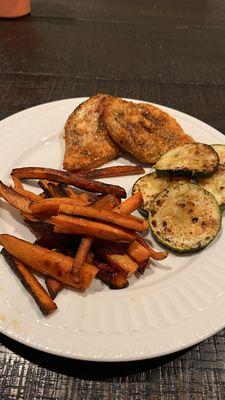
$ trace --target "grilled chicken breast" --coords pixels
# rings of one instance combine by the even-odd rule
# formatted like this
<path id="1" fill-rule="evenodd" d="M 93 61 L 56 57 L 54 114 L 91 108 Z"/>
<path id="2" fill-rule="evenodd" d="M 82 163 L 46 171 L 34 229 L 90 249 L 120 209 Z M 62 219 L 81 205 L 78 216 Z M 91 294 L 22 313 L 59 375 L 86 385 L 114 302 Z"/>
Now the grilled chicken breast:
<path id="1" fill-rule="evenodd" d="M 105 124 L 111 137 L 124 152 L 132 154 L 138 161 L 145 163 L 154 163 L 166 152 L 171 149 L 186 143 L 190 143 L 194 141 L 191 137 L 184 133 L 182 129 L 174 118 L 173 118 L 165 112 L 149 104 L 141 103 L 134 103 L 125 101 L 120 98 L 111 97 L 104 108 L 103 112 Z"/>
<path id="2" fill-rule="evenodd" d="M 63 167 L 68 171 L 73 170 L 96 168 L 113 159 L 120 153 L 120 150 L 110 137 L 104 124 L 104 121 L 102 117 L 103 109 L 110 96 L 103 94 L 99 94 L 92 97 L 77 107 L 69 117 L 65 125 L 65 151 Z"/>

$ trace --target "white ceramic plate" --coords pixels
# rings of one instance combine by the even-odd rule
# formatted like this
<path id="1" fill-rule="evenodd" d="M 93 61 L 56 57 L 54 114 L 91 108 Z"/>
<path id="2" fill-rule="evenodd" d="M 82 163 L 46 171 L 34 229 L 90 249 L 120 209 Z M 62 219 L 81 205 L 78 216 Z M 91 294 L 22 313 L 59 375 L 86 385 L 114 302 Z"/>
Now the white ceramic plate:
<path id="1" fill-rule="evenodd" d="M 24 344 L 50 353 L 73 358 L 96 361 L 123 361 L 144 359 L 163 355 L 180 350 L 199 342 L 225 327 L 225 290 L 224 233 L 223 228 L 215 241 L 201 252 L 191 255 L 179 256 L 171 255 L 162 262 L 153 262 L 143 277 L 132 277 L 129 288 L 118 291 L 111 290 L 96 280 L 90 289 L 83 293 L 65 290 L 57 296 L 58 311 L 48 318 L 43 317 L 33 300 L 10 270 L 4 260 L 0 256 L 0 329 L 2 333 Z M 14 115 L 0 122 L 0 164 L 1 178 L 4 182 L 10 183 L 9 175 L 12 168 L 23 166 L 41 166 L 61 168 L 64 148 L 63 135 L 63 126 L 69 114 L 85 98 L 79 98 L 59 101 L 37 106 Z M 225 137 L 217 131 L 204 123 L 180 112 L 159 106 L 174 116 L 186 132 L 190 134 L 198 141 L 208 143 L 225 143 Z M 0 232 L 9 233 L 28 240 L 34 239 L 28 228 L 23 224 L 22 219 L 16 211 L 0 200 Z M 132 177 L 114 178 L 110 181 L 125 187 L 129 194 L 137 176 Z M 127 160 L 122 158 L 110 164 L 128 164 Z M 160 248 L 155 242 L 154 247 Z"/>

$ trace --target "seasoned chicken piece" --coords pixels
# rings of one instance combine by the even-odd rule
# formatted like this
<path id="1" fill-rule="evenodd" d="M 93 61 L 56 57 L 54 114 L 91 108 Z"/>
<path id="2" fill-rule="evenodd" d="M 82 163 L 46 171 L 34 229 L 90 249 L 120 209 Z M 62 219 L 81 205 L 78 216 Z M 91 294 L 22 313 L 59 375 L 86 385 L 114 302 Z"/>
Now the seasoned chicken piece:
<path id="1" fill-rule="evenodd" d="M 186 143 L 190 143 L 194 141 L 191 137 L 185 134 L 175 119 L 160 109 L 149 104 L 128 102 L 116 97 L 111 97 L 107 103 L 103 112 L 105 124 L 111 137 L 122 150 L 133 155 L 138 161 L 146 163 L 155 163 L 160 157 L 164 153 L 171 149 Z"/>
<path id="2" fill-rule="evenodd" d="M 102 117 L 103 109 L 110 96 L 103 94 L 98 94 L 98 95 L 91 97 L 75 109 L 68 119 L 65 126 L 65 142 L 66 146 L 63 165 L 65 170 L 73 170 L 86 169 L 98 167 L 115 158 L 121 152 L 117 146 L 109 136 Z"/>

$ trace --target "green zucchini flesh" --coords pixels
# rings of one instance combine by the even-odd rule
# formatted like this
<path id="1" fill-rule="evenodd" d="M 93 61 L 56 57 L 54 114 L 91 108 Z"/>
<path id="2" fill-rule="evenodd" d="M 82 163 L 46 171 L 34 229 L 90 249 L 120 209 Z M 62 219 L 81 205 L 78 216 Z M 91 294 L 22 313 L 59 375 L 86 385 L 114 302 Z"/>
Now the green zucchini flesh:
<path id="1" fill-rule="evenodd" d="M 147 174 L 139 178 L 135 183 L 132 190 L 132 195 L 139 191 L 142 193 L 143 201 L 143 207 L 138 210 L 143 216 L 147 218 L 151 204 L 155 197 L 163 190 L 171 184 L 178 183 L 182 183 L 190 180 L 185 177 L 172 177 L 164 176 L 158 177 L 154 171 L 153 173 Z"/>
<path id="2" fill-rule="evenodd" d="M 217 153 L 219 157 L 219 160 L 220 164 L 224 164 L 225 166 L 225 145 L 219 144 L 214 144 L 210 146 L 217 152 Z"/>
<path id="3" fill-rule="evenodd" d="M 225 205 L 225 165 L 220 164 L 216 172 L 212 176 L 204 178 L 198 180 L 198 184 L 205 189 L 211 193 L 216 199 L 220 207 Z"/>
<path id="4" fill-rule="evenodd" d="M 215 238 L 219 231 L 221 226 L 221 212 L 217 202 L 213 195 L 198 185 L 191 183 L 185 183 L 170 186 L 165 189 L 155 198 L 151 204 L 149 215 L 149 223 L 153 236 L 162 244 L 166 247 L 176 252 L 184 253 L 197 251 L 205 247 Z"/>
<path id="5" fill-rule="evenodd" d="M 132 190 L 132 194 L 134 194 L 139 191 L 142 193 L 143 201 L 143 207 L 139 209 L 139 211 L 143 216 L 148 217 L 148 214 L 150 206 L 154 198 L 163 190 L 168 186 L 169 182 L 169 178 L 166 176 L 162 177 L 158 177 L 154 171 L 153 173 L 147 174 L 138 179 L 135 183 Z"/>
<path id="6" fill-rule="evenodd" d="M 214 149 L 210 146 L 206 144 L 198 143 L 192 143 L 183 145 L 169 151 L 162 156 L 158 161 L 155 166 L 156 171 L 158 175 L 181 175 L 188 176 L 194 178 L 208 176 L 214 173 L 218 167 L 219 163 L 219 159 L 218 155 Z"/>

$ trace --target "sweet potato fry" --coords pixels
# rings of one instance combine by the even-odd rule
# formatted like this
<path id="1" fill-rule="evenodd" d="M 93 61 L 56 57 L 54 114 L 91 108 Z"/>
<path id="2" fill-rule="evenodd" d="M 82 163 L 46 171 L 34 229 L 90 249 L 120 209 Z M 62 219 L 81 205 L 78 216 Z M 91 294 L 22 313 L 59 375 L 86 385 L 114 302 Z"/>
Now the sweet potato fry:
<path id="1" fill-rule="evenodd" d="M 149 252 L 150 257 L 152 257 L 154 259 L 159 261 L 164 259 L 168 257 L 169 253 L 166 251 L 159 252 L 155 250 L 147 243 L 143 237 L 138 234 L 136 236 L 137 241 Z"/>
<path id="2" fill-rule="evenodd" d="M 96 199 L 92 204 L 93 207 L 101 208 L 107 210 L 111 210 L 116 207 L 120 204 L 120 200 L 114 195 L 109 194 L 107 195 L 101 196 Z"/>
<path id="3" fill-rule="evenodd" d="M 138 271 L 141 275 L 143 275 L 149 263 L 150 258 L 147 260 L 146 260 L 139 264 Z"/>
<path id="4" fill-rule="evenodd" d="M 109 253 L 106 251 L 101 249 L 97 249 L 97 254 L 108 264 L 114 268 L 118 271 L 126 278 L 130 277 L 130 276 L 138 270 L 138 264 L 129 257 L 129 255 L 125 254 L 113 254 Z"/>
<path id="5" fill-rule="evenodd" d="M 86 260 L 90 248 L 92 244 L 92 238 L 82 238 L 76 254 L 74 260 L 72 271 L 71 273 L 77 273 Z M 49 277 L 46 277 L 46 285 L 50 294 L 50 296 L 54 299 L 57 295 L 62 289 L 64 285 L 53 278 Z M 77 197 L 77 194 L 76 196 L 74 192 L 72 198 Z M 89 260 L 87 260 L 87 262 L 91 262 L 89 256 Z M 61 235 L 56 235 L 59 236 Z M 68 236 L 70 235 L 65 235 Z"/>
<path id="6" fill-rule="evenodd" d="M 151 255 L 148 250 L 148 246 L 143 239 L 143 242 L 139 241 L 135 240 L 136 241 L 131 242 L 128 248 L 128 253 L 131 258 L 139 265 L 138 271 L 142 274 L 143 274 L 148 264 L 148 261 Z M 137 193 L 127 199 L 114 210 L 125 215 L 129 214 L 129 213 L 134 211 L 137 208 L 141 207 L 141 206 L 143 202 L 142 196 L 140 192 L 137 192 Z M 141 237 L 138 235 L 137 233 L 137 237 Z M 144 246 L 143 244 L 144 241 Z M 147 250 L 146 247 L 147 246 Z"/>
<path id="7" fill-rule="evenodd" d="M 63 289 L 63 283 L 49 276 L 46 276 L 45 281 L 46 286 L 48 290 L 50 297 L 54 300 L 59 292 Z"/>
<path id="8" fill-rule="evenodd" d="M 107 250 L 107 252 L 113 253 L 116 254 L 123 254 L 127 253 L 129 247 L 129 243 L 113 242 L 113 241 L 97 239 L 94 239 L 93 246 L 93 248 L 99 248 Z M 131 243 L 133 243 L 132 241 Z"/>
<path id="9" fill-rule="evenodd" d="M 83 264 L 84 263 L 90 249 L 93 241 L 93 237 L 86 237 L 81 239 L 81 242 L 74 259 L 74 264 L 73 268 L 72 273 L 75 272 L 80 269 L 80 268 Z M 99 207 L 107 209 L 113 209 L 116 202 L 115 197 L 116 196 L 110 195 L 106 195 L 99 198 L 93 203 L 93 207 Z"/>
<path id="10" fill-rule="evenodd" d="M 138 192 L 136 193 L 124 201 L 113 210 L 123 215 L 127 215 L 131 213 L 142 206 L 143 202 L 143 198 L 142 197 L 141 192 Z"/>
<path id="11" fill-rule="evenodd" d="M 68 249 L 73 249 L 74 245 L 78 246 L 78 243 L 75 243 L 75 237 L 71 237 L 70 235 L 57 234 L 51 233 L 53 234 L 48 234 L 47 236 L 43 236 L 35 241 L 35 244 L 50 249 L 57 249 L 62 250 L 60 251 L 67 254 L 65 255 L 70 255 L 67 253 L 69 253 Z M 63 283 L 49 276 L 46 276 L 45 281 L 47 288 L 51 298 L 54 300 L 59 292 L 63 289 Z M 90 258 L 87 262 L 87 263 L 91 263 L 91 262 Z"/>
<path id="12" fill-rule="evenodd" d="M 74 259 L 74 264 L 72 272 L 73 274 L 73 271 L 77 272 L 81 267 L 86 260 L 89 263 L 91 263 L 90 254 L 88 252 L 92 244 L 93 239 L 89 237 L 90 238 L 86 237 L 86 238 L 81 239 L 81 242 Z M 93 204 L 93 206 L 100 206 L 104 208 L 104 207 L 110 209 L 114 208 L 118 201 L 114 195 L 104 195 L 106 196 L 102 196 L 96 200 Z M 54 280 L 54 278 L 46 277 L 46 284 L 49 292 L 52 298 L 55 298 L 58 292 L 63 289 L 63 284 L 58 282 L 59 281 Z M 74 193 L 73 191 L 74 197 L 78 197 Z M 59 235 L 55 234 L 57 235 L 55 236 L 61 236 Z M 65 236 L 69 237 L 69 235 Z M 46 247 L 45 244 L 44 247 Z"/>
<path id="13" fill-rule="evenodd" d="M 66 197 L 66 195 L 62 189 L 62 185 L 60 183 L 48 181 L 46 180 L 39 180 L 39 186 L 43 189 L 46 194 L 46 195 L 48 198 L 57 197 Z"/>
<path id="14" fill-rule="evenodd" d="M 9 187 L 6 185 L 1 181 L 0 182 L 0 197 L 3 197 L 10 205 L 24 213 L 31 214 L 31 212 L 29 208 L 30 202 L 31 201 L 22 195 L 16 192 L 13 188 Z"/>
<path id="15" fill-rule="evenodd" d="M 53 197 L 67 197 L 63 191 L 62 188 L 62 184 L 61 184 L 54 182 L 49 182 L 48 187 L 49 185 L 49 190 L 52 198 Z"/>
<path id="16" fill-rule="evenodd" d="M 28 190 L 17 188 L 13 189 L 18 193 L 25 197 L 31 201 L 41 201 L 41 199 L 39 195 L 37 195 L 34 193 Z"/>
<path id="17" fill-rule="evenodd" d="M 46 276 L 45 281 L 46 286 L 48 290 L 50 297 L 54 300 L 59 292 L 64 288 L 64 284 L 56 279 L 49 276 Z M 88 261 L 84 264 L 87 265 L 92 264 L 91 261 Z M 87 287 L 86 285 L 85 289 Z M 80 269 L 81 271 L 81 268 Z M 86 280 L 86 277 L 85 278 Z"/>
<path id="18" fill-rule="evenodd" d="M 133 230 L 138 231 L 143 231 L 148 229 L 148 224 L 147 220 L 141 219 L 137 217 L 131 216 L 125 216 L 113 211 L 98 208 L 90 206 L 86 206 L 72 205 L 63 204 L 59 206 L 59 212 L 66 214 L 71 215 L 81 216 L 101 221 L 108 222 Z"/>
<path id="19" fill-rule="evenodd" d="M 93 262 L 94 262 L 94 264 L 98 269 L 98 271 L 96 275 L 96 278 L 101 280 L 104 283 L 111 289 L 122 289 L 128 287 L 129 283 L 120 272 L 116 271 L 111 267 L 107 264 L 102 262 L 98 259 L 95 258 Z"/>
<path id="20" fill-rule="evenodd" d="M 128 244 L 108 241 L 105 240 L 95 239 L 94 243 L 94 247 L 97 249 L 99 248 L 104 250 L 108 253 L 118 254 L 128 254 L 138 265 L 138 270 L 142 275 L 147 266 L 150 256 L 149 252 L 136 240 Z"/>
<path id="21" fill-rule="evenodd" d="M 44 275 L 50 276 L 69 286 L 79 289 L 85 289 L 90 285 L 97 272 L 97 268 L 90 264 L 84 264 L 77 275 L 72 275 L 71 271 L 73 264 L 73 259 L 60 253 L 55 252 L 12 236 L 5 234 L 0 234 L 0 243 L 9 253 L 35 270 Z"/>
<path id="22" fill-rule="evenodd" d="M 84 242 L 81 242 L 81 250 L 79 247 L 77 255 L 78 258 L 76 259 L 75 257 L 74 267 L 75 265 L 75 271 L 80 268 L 80 265 L 82 265 L 79 256 L 79 251 L 80 249 L 83 258 L 81 259 L 83 260 L 89 250 L 92 240 L 92 239 L 88 238 L 90 239 L 84 239 Z M 132 258 L 134 259 L 135 255 L 139 262 L 141 262 L 146 258 L 142 256 L 141 261 L 138 259 L 138 255 L 136 255 L 134 248 L 131 248 L 131 253 L 133 256 Z M 105 204 L 104 204 L 103 200 L 98 201 L 98 200 L 93 204 L 93 208 L 99 206 L 99 203 L 102 207 L 103 208 Z M 117 221 L 118 216 L 114 215 L 111 219 L 115 224 L 116 219 Z M 149 258 L 149 255 L 147 251 L 144 252 L 147 253 L 147 258 Z M 131 218 L 129 219 L 135 220 L 137 219 L 135 218 L 129 217 Z M 105 195 L 105 203 L 107 203 L 107 200 Z M 112 252 L 112 246 L 111 244 L 111 249 L 108 251 Z M 137 244 L 138 245 L 135 246 L 140 248 L 141 246 Z M 122 215 L 118 218 L 123 219 Z M 92 209 L 89 206 L 88 211 Z M 95 210 L 99 212 L 99 209 Z M 83 254 L 83 250 L 84 252 L 84 257 Z M 112 204 L 109 205 L 112 206 Z M 139 257 L 141 257 L 140 254 Z"/>
<path id="23" fill-rule="evenodd" d="M 44 179 L 56 182 L 68 184 L 90 192 L 107 194 L 109 193 L 114 194 L 119 197 L 126 197 L 126 193 L 124 189 L 119 186 L 106 184 L 86 178 L 77 174 L 74 174 L 59 170 L 47 168 L 37 167 L 27 167 L 23 168 L 19 168 L 13 169 L 11 174 L 21 179 Z"/>
<path id="24" fill-rule="evenodd" d="M 17 189 L 23 189 L 23 185 L 19 178 L 18 178 L 14 176 L 12 176 L 12 178 L 14 185 L 14 187 L 15 191 Z"/>
<path id="25" fill-rule="evenodd" d="M 46 193 L 44 191 L 40 193 L 39 196 L 40 197 L 43 199 L 46 199 L 47 197 Z"/>
<path id="26" fill-rule="evenodd" d="M 144 173 L 145 171 L 143 167 L 139 166 L 124 165 L 122 166 L 118 166 L 108 167 L 83 171 L 79 171 L 79 173 L 78 174 L 88 178 L 95 179 L 124 176 L 131 175 L 135 175 Z"/>
<path id="27" fill-rule="evenodd" d="M 34 299 L 44 315 L 48 315 L 52 313 L 57 309 L 56 305 L 34 275 L 23 263 L 14 257 L 8 252 L 3 248 L 2 250 L 2 254 L 9 265 L 13 271 L 17 276 L 24 286 Z"/>
<path id="28" fill-rule="evenodd" d="M 52 197 L 49 189 L 48 183 L 49 181 L 42 179 L 38 181 L 38 183 L 41 189 L 43 189 L 43 191 L 45 194 L 45 198 L 50 198 Z M 13 175 L 12 176 L 13 178 Z"/>
<path id="29" fill-rule="evenodd" d="M 82 238 L 81 241 L 80 245 L 75 256 L 73 264 L 73 269 L 72 267 L 71 273 L 73 274 L 80 270 L 81 266 L 83 265 L 86 260 L 88 253 L 92 244 L 92 238 L 86 237 L 88 238 Z"/>
<path id="30" fill-rule="evenodd" d="M 91 284 L 96 275 L 97 271 L 97 269 L 93 264 L 85 262 L 82 266 L 79 271 L 80 287 L 81 289 L 85 289 L 89 287 Z"/>
<path id="31" fill-rule="evenodd" d="M 54 229 L 53 225 L 46 222 L 35 219 L 31 214 L 27 214 L 26 216 L 25 214 L 25 222 L 34 233 L 37 236 L 45 236 L 49 234 L 53 233 L 53 229 Z"/>
<path id="32" fill-rule="evenodd" d="M 74 198 L 76 199 L 78 198 L 82 200 L 87 204 L 92 202 L 93 200 L 88 194 L 84 192 L 82 193 L 76 193 L 73 188 L 72 188 L 68 186 L 64 185 L 64 187 L 62 187 L 62 189 L 65 195 L 70 198 Z"/>
<path id="33" fill-rule="evenodd" d="M 96 278 L 100 279 L 103 283 L 104 283 L 111 289 L 121 289 L 125 288 L 129 286 L 129 282 L 124 278 L 122 274 L 118 272 L 118 273 L 111 274 L 104 271 L 99 270 L 97 273 Z"/>
<path id="34" fill-rule="evenodd" d="M 59 210 L 60 205 L 64 204 L 71 205 L 75 205 L 79 204 L 81 205 L 85 205 L 84 201 L 78 197 L 76 199 L 72 198 L 64 197 L 66 198 L 52 198 L 44 199 L 41 201 L 36 202 L 32 202 L 29 209 L 32 214 L 34 215 L 47 214 L 49 215 L 57 213 Z"/>
<path id="35" fill-rule="evenodd" d="M 89 252 L 87 256 L 86 261 L 88 263 L 93 263 L 94 255 L 94 253 L 93 252 Z"/>
<path id="36" fill-rule="evenodd" d="M 73 198 L 77 198 L 78 196 L 78 195 L 74 190 L 74 189 L 70 187 L 65 185 L 62 189 L 63 189 L 64 192 L 68 197 Z"/>
<path id="37" fill-rule="evenodd" d="M 87 203 L 86 204 L 90 203 L 91 200 L 88 194 L 84 192 L 82 193 L 78 196 L 80 200 L 81 200 L 85 203 L 83 204 Z"/>
<path id="38" fill-rule="evenodd" d="M 12 176 L 12 178 L 14 185 L 13 189 L 18 193 L 22 195 L 32 201 L 39 200 L 40 200 L 40 196 L 28 190 L 24 189 L 24 188 L 21 181 L 16 177 L 14 176 Z"/>
<path id="39" fill-rule="evenodd" d="M 34 222 L 40 222 L 39 220 L 30 214 L 29 214 L 22 212 L 21 211 L 21 215 L 25 218 L 25 222 L 31 222 L 29 221 Z"/>
<path id="40" fill-rule="evenodd" d="M 129 242 L 135 239 L 135 236 L 133 232 L 124 228 L 113 226 L 99 222 L 87 220 L 85 219 L 72 217 L 64 215 L 59 215 L 51 217 L 51 221 L 54 225 L 54 232 L 56 233 L 75 234 L 79 234 L 83 236 L 87 235 L 103 239 L 106 239 L 114 241 L 125 242 Z"/>
<path id="41" fill-rule="evenodd" d="M 75 236 L 71 236 L 62 234 L 58 234 L 47 232 L 46 232 L 39 238 L 35 240 L 34 244 L 50 249 L 50 250 L 55 249 L 59 250 L 63 253 L 67 254 L 69 250 L 74 250 L 74 253 L 75 252 L 79 245 L 79 240 L 80 239 Z"/>
<path id="42" fill-rule="evenodd" d="M 148 261 L 148 260 L 150 257 L 149 251 L 144 247 L 136 240 L 132 242 L 131 242 L 128 247 L 128 253 L 131 258 L 139 265 L 142 265 L 143 262 Z"/>

